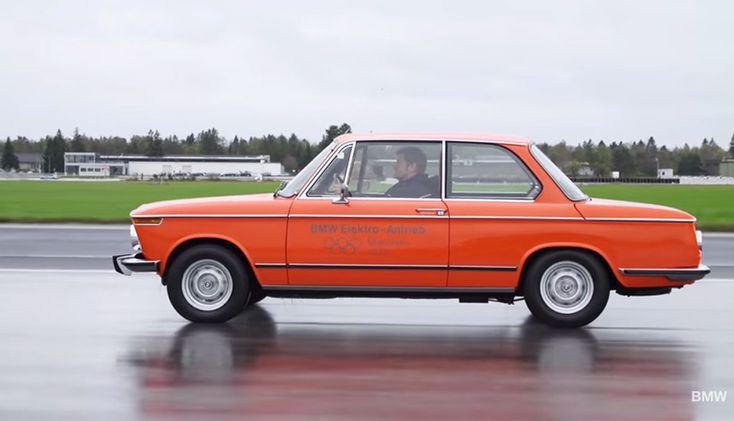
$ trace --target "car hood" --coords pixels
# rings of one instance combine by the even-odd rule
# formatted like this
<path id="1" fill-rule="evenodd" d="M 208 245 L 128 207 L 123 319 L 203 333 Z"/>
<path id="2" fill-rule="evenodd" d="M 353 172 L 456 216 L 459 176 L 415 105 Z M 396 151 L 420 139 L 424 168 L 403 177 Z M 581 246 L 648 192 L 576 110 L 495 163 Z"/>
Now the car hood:
<path id="1" fill-rule="evenodd" d="M 130 217 L 153 216 L 167 216 L 180 215 L 193 216 L 200 215 L 204 216 L 223 215 L 250 215 L 287 213 L 287 204 L 291 200 L 280 198 L 274 198 L 271 193 L 260 194 L 225 196 L 185 199 L 162 201 L 141 205 L 130 213 Z"/>
<path id="2" fill-rule="evenodd" d="M 630 219 L 672 220 L 684 222 L 685 221 L 695 222 L 695 217 L 684 211 L 666 206 L 624 201 L 594 198 L 590 200 L 582 202 L 577 202 L 575 205 L 580 214 L 587 219 L 619 219 L 623 220 Z"/>

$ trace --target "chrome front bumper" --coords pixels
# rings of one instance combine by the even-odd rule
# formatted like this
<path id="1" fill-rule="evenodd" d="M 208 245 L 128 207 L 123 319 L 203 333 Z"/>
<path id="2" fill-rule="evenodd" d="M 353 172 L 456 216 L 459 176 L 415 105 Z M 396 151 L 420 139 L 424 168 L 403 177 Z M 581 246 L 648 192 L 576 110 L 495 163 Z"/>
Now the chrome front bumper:
<path id="1" fill-rule="evenodd" d="M 117 255 L 112 257 L 113 265 L 116 272 L 124 275 L 129 276 L 134 272 L 157 272 L 159 267 L 159 261 L 144 260 L 142 253 L 137 253 L 139 254 Z"/>

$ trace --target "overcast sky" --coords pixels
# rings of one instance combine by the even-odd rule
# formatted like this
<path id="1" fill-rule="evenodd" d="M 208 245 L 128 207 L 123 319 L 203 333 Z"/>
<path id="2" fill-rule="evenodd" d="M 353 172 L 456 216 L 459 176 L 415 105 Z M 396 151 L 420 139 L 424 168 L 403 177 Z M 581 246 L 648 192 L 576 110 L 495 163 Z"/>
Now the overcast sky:
<path id="1" fill-rule="evenodd" d="M 415 131 L 489 132 L 527 136 L 538 141 L 576 143 L 583 140 L 632 141 L 654 136 L 659 143 L 672 146 L 714 137 L 721 146 L 727 146 L 734 132 L 734 1 L 398 1 L 88 1 L 32 1 L 0 0 L 0 136 L 39 138 L 60 129 L 69 136 L 75 127 L 91 136 L 144 134 L 150 129 L 181 136 L 215 126 L 225 137 L 293 133 L 317 142 L 328 125 L 348 122 L 356 132 Z"/>

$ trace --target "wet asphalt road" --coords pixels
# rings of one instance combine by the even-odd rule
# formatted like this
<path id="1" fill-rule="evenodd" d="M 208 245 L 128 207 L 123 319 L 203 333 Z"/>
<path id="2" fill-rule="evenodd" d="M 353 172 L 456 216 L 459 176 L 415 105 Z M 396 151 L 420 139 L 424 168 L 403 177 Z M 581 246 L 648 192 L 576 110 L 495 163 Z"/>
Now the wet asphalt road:
<path id="1" fill-rule="evenodd" d="M 692 402 L 691 391 L 734 391 L 734 250 L 734 235 L 705 235 L 703 261 L 714 269 L 709 278 L 666 296 L 630 298 L 612 295 L 607 309 L 598 320 L 584 330 L 553 330 L 533 323 L 524 304 L 460 304 L 453 300 L 411 300 L 354 299 L 314 300 L 268 299 L 228 324 L 211 326 L 189 324 L 172 310 L 156 275 L 125 277 L 110 272 L 109 255 L 129 252 L 127 227 L 68 227 L 0 225 L 0 285 L 3 289 L 0 316 L 0 420 L 40 419 L 241 419 L 254 416 L 272 419 L 419 418 L 442 419 L 730 419 L 734 418 L 733 396 L 724 403 Z"/>

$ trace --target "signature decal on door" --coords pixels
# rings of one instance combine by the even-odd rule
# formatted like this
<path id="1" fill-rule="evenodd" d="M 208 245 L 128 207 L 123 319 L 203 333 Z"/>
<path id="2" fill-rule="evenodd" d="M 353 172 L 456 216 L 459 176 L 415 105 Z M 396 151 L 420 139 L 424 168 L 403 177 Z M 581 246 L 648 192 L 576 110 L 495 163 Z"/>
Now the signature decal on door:
<path id="1" fill-rule="evenodd" d="M 421 226 L 390 224 L 386 226 L 359 224 L 310 224 L 310 232 L 316 234 L 338 234 L 336 233 L 357 235 L 362 234 L 380 234 L 403 235 L 422 235 L 426 233 L 425 227 Z"/>

